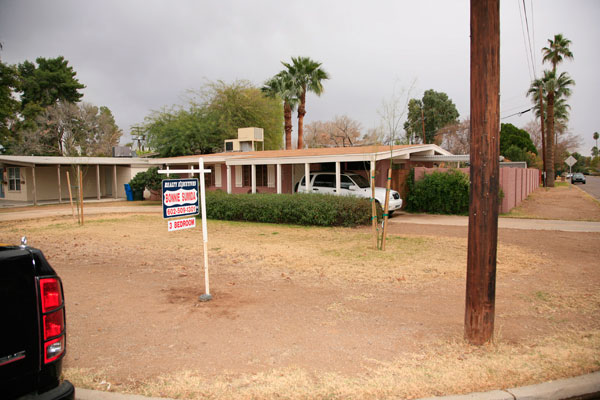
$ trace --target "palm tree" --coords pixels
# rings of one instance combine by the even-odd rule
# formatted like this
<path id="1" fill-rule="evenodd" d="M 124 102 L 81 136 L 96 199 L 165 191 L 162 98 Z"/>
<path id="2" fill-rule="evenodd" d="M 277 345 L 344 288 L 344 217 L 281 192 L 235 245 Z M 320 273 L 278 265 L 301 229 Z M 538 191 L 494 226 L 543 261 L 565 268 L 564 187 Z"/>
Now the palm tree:
<path id="1" fill-rule="evenodd" d="M 598 132 L 594 132 L 593 137 L 596 142 L 596 147 L 598 150 L 598 140 L 600 137 L 600 136 Z"/>
<path id="2" fill-rule="evenodd" d="M 291 75 L 295 87 L 297 88 L 299 96 L 298 117 L 298 143 L 297 148 L 300 149 L 304 147 L 303 138 L 303 121 L 306 114 L 306 92 L 310 91 L 314 93 L 318 96 L 323 92 L 322 80 L 329 79 L 329 76 L 325 70 L 321 68 L 321 63 L 314 61 L 307 57 L 292 57 L 292 63 L 281 62 L 287 68 L 287 72 Z"/>
<path id="3" fill-rule="evenodd" d="M 545 168 L 550 179 L 548 179 L 548 186 L 554 187 L 554 166 L 555 124 L 557 116 L 559 122 L 565 122 L 568 117 L 568 105 L 565 100 L 571 95 L 571 86 L 575 84 L 566 71 L 557 76 L 555 72 L 546 70 L 543 78 L 535 80 L 531 85 L 527 94 L 532 96 L 537 105 L 539 102 L 539 88 L 542 87 L 542 98 L 546 98 L 545 117 L 545 124 L 547 128 L 546 141 L 546 164 Z"/>
<path id="4" fill-rule="evenodd" d="M 285 150 L 292 150 L 292 131 L 293 127 L 292 122 L 292 113 L 296 108 L 298 101 L 298 94 L 290 75 L 286 71 L 282 71 L 276 75 L 265 83 L 261 90 L 267 97 L 273 98 L 278 97 L 282 99 L 283 101 L 285 128 Z"/>
<path id="5" fill-rule="evenodd" d="M 551 63 L 553 67 L 552 71 L 556 73 L 556 67 L 564 58 L 569 59 L 573 59 L 573 55 L 569 48 L 571 41 L 563 36 L 562 34 L 557 34 L 554 36 L 554 40 L 548 38 L 548 47 L 544 47 L 542 50 L 543 56 L 543 61 L 546 62 L 547 61 Z"/>

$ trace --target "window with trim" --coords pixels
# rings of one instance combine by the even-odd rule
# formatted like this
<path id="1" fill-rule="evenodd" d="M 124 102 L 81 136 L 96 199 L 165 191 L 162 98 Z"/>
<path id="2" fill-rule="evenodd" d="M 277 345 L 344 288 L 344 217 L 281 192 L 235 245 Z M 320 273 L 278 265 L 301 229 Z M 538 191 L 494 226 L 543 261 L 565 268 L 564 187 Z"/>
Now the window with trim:
<path id="1" fill-rule="evenodd" d="M 21 189 L 21 185 L 20 168 L 18 167 L 9 167 L 8 170 L 8 179 L 9 191 L 20 191 Z"/>
<path id="2" fill-rule="evenodd" d="M 268 186 L 268 171 L 266 165 L 256 165 L 256 187 L 263 186 Z M 242 178 L 243 186 L 252 186 L 251 175 L 251 165 L 244 165 L 242 172 L 243 180 Z"/>

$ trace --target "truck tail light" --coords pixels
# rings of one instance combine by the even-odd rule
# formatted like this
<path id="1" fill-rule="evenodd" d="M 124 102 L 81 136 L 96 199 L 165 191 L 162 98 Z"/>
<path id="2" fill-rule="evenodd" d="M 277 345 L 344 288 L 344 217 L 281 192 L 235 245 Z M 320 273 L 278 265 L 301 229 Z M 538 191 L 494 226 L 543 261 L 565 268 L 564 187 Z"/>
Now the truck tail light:
<path id="1" fill-rule="evenodd" d="M 44 345 L 44 363 L 49 363 L 59 358 L 65 352 L 65 333 L 64 302 L 60 281 L 56 278 L 43 278 L 39 280 L 42 314 L 42 325 Z"/>
<path id="2" fill-rule="evenodd" d="M 40 284 L 42 304 L 42 312 L 45 313 L 62 305 L 62 293 L 59 281 L 55 278 L 45 278 L 40 280 Z"/>
<path id="3" fill-rule="evenodd" d="M 64 329 L 64 313 L 62 308 L 58 310 L 48 314 L 43 317 L 44 323 L 44 340 L 47 340 L 53 337 L 60 335 Z"/>

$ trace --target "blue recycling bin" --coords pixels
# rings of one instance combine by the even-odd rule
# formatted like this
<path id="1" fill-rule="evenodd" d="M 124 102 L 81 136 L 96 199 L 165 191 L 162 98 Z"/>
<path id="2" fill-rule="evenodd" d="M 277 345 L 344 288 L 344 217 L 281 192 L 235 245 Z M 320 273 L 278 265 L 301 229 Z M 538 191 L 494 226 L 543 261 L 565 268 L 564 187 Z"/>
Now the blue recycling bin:
<path id="1" fill-rule="evenodd" d="M 124 184 L 127 200 L 128 201 L 133 201 L 133 192 L 131 186 L 128 184 Z"/>

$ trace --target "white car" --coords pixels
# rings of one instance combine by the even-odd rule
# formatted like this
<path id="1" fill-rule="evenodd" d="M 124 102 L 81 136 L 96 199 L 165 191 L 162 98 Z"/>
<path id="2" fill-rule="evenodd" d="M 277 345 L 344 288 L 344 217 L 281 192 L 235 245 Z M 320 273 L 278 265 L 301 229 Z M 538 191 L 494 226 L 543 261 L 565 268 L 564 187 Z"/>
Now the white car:
<path id="1" fill-rule="evenodd" d="M 370 198 L 372 193 L 369 182 L 367 179 L 360 175 L 352 173 L 340 173 L 341 189 L 341 194 L 346 195 Z M 311 188 L 311 193 L 332 194 L 336 194 L 336 177 L 335 173 L 319 172 L 310 174 Z M 395 211 L 401 209 L 402 205 L 402 200 L 398 192 L 394 190 L 390 190 L 389 209 L 389 217 Z M 385 195 L 386 189 L 381 187 L 375 187 L 375 198 L 382 208 L 385 206 Z M 306 192 L 305 177 L 302 177 L 296 188 L 296 192 Z"/>

